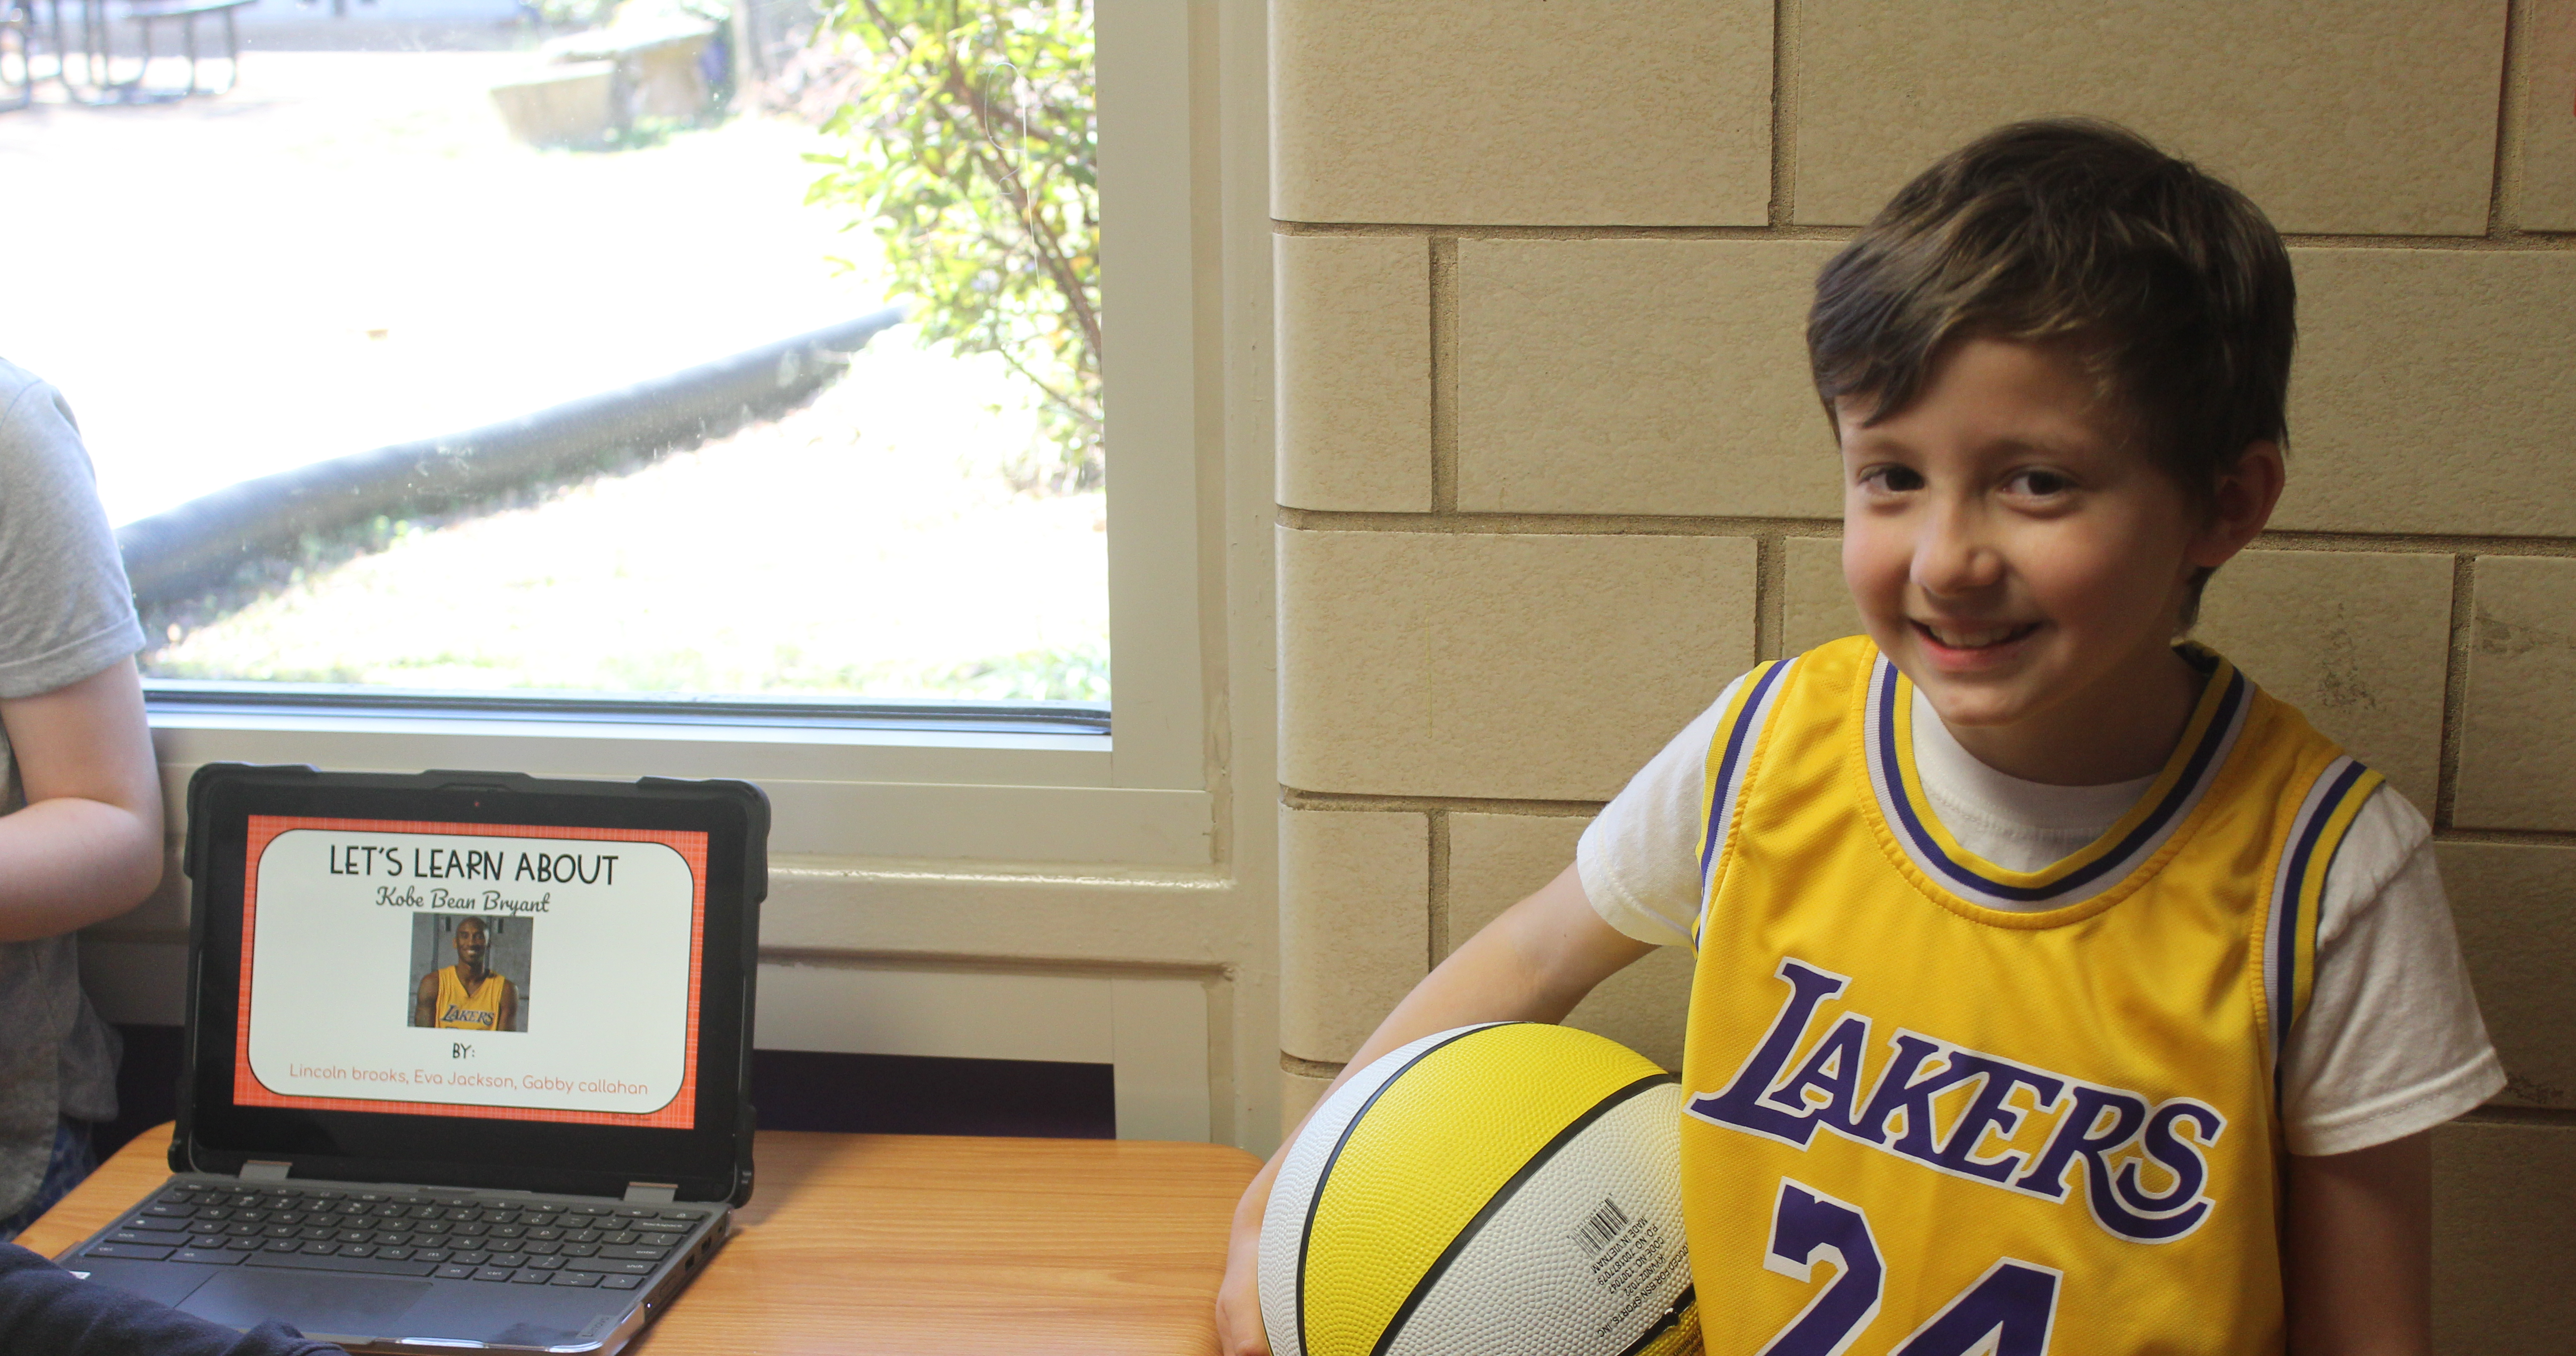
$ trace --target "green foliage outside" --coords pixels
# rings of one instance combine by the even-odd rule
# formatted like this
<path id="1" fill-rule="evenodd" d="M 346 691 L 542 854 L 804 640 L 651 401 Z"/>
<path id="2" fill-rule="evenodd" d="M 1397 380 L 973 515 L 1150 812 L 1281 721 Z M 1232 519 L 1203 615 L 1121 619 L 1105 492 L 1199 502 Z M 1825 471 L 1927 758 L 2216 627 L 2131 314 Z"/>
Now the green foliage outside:
<path id="1" fill-rule="evenodd" d="M 937 688 L 972 699 L 1003 701 L 1060 701 L 1107 702 L 1110 698 L 1110 673 L 1106 646 L 1096 643 L 1039 650 L 969 662 L 933 676 Z"/>
<path id="2" fill-rule="evenodd" d="M 827 168 L 807 200 L 848 214 L 850 228 L 874 227 L 897 291 L 908 298 L 925 343 L 950 343 L 958 352 L 996 352 L 1039 391 L 1048 453 L 1013 476 L 1028 488 L 1064 492 L 1095 488 L 1103 481 L 1098 242 L 1092 27 L 1089 0 L 828 0 L 815 43 L 836 45 L 862 68 L 850 98 L 823 125 L 834 149 L 808 157 Z"/>

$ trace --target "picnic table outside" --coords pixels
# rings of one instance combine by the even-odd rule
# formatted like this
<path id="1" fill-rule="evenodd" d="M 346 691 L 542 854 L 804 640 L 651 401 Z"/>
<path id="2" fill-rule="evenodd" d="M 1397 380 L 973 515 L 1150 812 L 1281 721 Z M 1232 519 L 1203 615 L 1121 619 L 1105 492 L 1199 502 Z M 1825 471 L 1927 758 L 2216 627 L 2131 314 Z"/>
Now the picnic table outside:
<path id="1" fill-rule="evenodd" d="M 0 112 L 27 107 L 40 80 L 58 83 L 69 101 L 86 104 L 148 103 L 230 91 L 238 81 L 240 42 L 236 12 L 258 0 L 129 0 L 124 18 L 136 28 L 135 52 L 121 57 L 110 0 L 73 0 L 71 22 L 66 21 L 64 0 L 44 0 L 46 11 L 40 18 L 33 0 L 0 0 Z M 153 85 L 147 77 L 155 52 L 155 32 L 169 25 L 181 29 L 180 54 L 187 61 L 187 80 L 182 85 Z M 197 21 L 210 15 L 221 19 L 226 69 L 222 86 L 208 87 L 200 80 Z M 131 75 L 118 78 L 119 63 L 131 60 Z M 49 56 L 50 70 L 38 63 Z"/>

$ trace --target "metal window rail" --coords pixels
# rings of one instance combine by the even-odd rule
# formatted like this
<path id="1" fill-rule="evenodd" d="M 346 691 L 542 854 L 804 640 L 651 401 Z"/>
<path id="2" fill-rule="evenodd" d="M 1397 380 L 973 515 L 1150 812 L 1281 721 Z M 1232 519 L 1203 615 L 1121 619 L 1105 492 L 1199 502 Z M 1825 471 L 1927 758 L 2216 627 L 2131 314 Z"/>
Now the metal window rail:
<path id="1" fill-rule="evenodd" d="M 353 717 L 794 728 L 1014 734 L 1097 735 L 1111 731 L 1109 706 L 1083 702 L 832 701 L 809 698 L 703 697 L 669 694 L 470 692 L 356 685 L 149 679 L 144 683 L 148 709 L 156 714 L 250 715 L 311 714 Z"/>

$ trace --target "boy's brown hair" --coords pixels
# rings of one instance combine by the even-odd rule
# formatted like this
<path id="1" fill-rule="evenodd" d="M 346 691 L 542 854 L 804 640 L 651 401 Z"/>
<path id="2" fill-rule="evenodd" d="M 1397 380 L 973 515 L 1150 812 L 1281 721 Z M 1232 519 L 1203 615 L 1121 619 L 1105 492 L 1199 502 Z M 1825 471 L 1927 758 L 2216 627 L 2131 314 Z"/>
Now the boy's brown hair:
<path id="1" fill-rule="evenodd" d="M 2250 442 L 2286 443 L 2285 400 L 2295 338 L 2295 288 L 2284 244 L 2263 213 L 2238 191 L 2110 122 L 2068 118 L 2016 123 L 1996 130 L 1941 159 L 1909 183 L 1819 274 L 1807 333 L 1813 378 L 1830 419 L 1840 399 L 1871 402 L 1870 424 L 1903 410 L 1918 395 L 1945 343 L 1966 335 L 2066 344 L 2078 355 L 2152 460 L 2203 507 Z"/>

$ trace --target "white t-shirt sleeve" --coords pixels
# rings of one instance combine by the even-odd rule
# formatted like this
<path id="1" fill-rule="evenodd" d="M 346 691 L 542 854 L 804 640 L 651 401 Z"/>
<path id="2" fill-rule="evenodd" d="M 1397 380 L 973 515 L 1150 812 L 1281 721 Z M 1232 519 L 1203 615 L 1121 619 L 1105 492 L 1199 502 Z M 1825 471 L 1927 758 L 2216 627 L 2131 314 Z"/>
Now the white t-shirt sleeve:
<path id="1" fill-rule="evenodd" d="M 1593 908 L 1613 928 L 1636 940 L 1656 945 L 1690 946 L 1692 929 L 1700 907 L 1698 864 L 1700 802 L 1704 790 L 1707 754 L 1721 715 L 1744 679 L 1740 677 L 1655 755 L 1584 831 L 1577 845 L 1577 875 Z"/>
<path id="2" fill-rule="evenodd" d="M 2332 864 L 2320 915 L 2311 1006 L 2291 1031 L 2285 1066 L 2283 1118 L 2288 1148 L 2301 1155 L 2330 1155 L 2372 1147 L 2433 1127 L 2474 1108 L 2504 1086 L 2505 1076 L 2479 1013 L 2442 888 L 2426 821 L 2404 797 L 2384 787 L 2365 803 Z"/>

